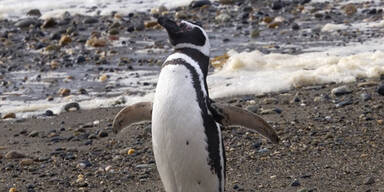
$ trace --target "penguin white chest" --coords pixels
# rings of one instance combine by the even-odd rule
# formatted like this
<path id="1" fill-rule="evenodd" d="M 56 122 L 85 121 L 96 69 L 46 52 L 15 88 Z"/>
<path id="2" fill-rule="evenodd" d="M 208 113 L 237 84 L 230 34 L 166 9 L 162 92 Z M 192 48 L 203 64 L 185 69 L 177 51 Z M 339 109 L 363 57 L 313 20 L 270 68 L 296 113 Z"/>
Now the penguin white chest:
<path id="1" fill-rule="evenodd" d="M 157 166 L 161 179 L 167 192 L 196 192 L 200 191 L 211 192 L 217 192 L 219 188 L 219 179 L 212 169 L 208 162 L 207 137 L 205 131 L 201 110 L 198 103 L 196 91 L 193 82 L 193 77 L 188 68 L 182 65 L 165 65 L 161 71 L 155 94 L 152 116 L 152 137 L 154 153 Z"/>

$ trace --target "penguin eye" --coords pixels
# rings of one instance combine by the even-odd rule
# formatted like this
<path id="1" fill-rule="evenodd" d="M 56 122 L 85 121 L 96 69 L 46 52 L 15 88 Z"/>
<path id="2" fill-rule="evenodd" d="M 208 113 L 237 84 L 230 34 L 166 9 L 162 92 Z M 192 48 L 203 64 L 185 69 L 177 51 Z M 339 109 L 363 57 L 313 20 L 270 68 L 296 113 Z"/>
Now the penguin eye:
<path id="1" fill-rule="evenodd" d="M 180 29 L 181 28 L 183 32 L 190 31 L 194 28 L 193 27 L 185 23 L 181 23 L 180 25 Z"/>

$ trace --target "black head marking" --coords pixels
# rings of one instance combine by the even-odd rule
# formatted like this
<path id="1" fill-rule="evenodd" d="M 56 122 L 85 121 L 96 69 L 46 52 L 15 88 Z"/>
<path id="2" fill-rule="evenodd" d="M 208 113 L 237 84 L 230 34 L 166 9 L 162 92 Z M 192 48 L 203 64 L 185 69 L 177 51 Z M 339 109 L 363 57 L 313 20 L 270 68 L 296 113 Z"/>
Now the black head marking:
<path id="1" fill-rule="evenodd" d="M 166 29 L 168 33 L 171 44 L 175 46 L 179 44 L 186 43 L 191 44 L 197 46 L 203 46 L 206 44 L 207 38 L 205 33 L 201 27 L 197 24 L 185 21 L 181 21 L 180 23 L 176 23 L 176 22 L 166 17 L 159 17 L 158 19 L 158 23 Z"/>

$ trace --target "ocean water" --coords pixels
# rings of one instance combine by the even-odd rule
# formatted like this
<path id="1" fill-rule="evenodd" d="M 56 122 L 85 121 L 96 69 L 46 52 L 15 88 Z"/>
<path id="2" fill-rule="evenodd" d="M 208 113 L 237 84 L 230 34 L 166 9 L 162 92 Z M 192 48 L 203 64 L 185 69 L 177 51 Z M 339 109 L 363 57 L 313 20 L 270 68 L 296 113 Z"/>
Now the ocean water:
<path id="1" fill-rule="evenodd" d="M 311 47 L 303 51 L 303 53 L 294 55 L 273 53 L 265 54 L 257 50 L 237 52 L 238 47 L 234 46 L 227 52 L 230 57 L 221 69 L 217 69 L 209 74 L 207 79 L 211 97 L 216 98 L 247 94 L 261 94 L 275 91 L 286 90 L 296 87 L 333 82 L 351 82 L 360 77 L 379 77 L 384 71 L 384 39 L 380 38 L 358 43 L 350 43 L 342 46 L 324 47 Z M 41 75 L 42 81 L 38 82 L 32 80 L 27 82 L 29 89 L 3 93 L 3 95 L 24 95 L 20 99 L 0 101 L 0 114 L 15 112 L 18 118 L 25 118 L 39 114 L 49 109 L 58 114 L 63 112 L 63 106 L 70 102 L 78 102 L 83 109 L 90 109 L 104 107 L 129 105 L 141 101 L 152 101 L 155 86 L 136 85 L 135 82 L 146 82 L 151 85 L 155 85 L 160 69 L 142 69 L 135 71 L 123 71 L 106 73 L 110 78 L 103 82 L 106 86 L 119 84 L 118 88 L 113 89 L 107 93 L 96 90 L 90 91 L 88 95 L 73 95 L 62 98 L 57 98 L 53 101 L 48 101 L 44 98 L 34 98 L 35 93 L 44 88 L 46 82 L 53 78 L 63 78 L 69 75 L 76 74 L 70 71 L 49 72 Z M 175 1 L 165 0 L 78 0 L 60 0 L 56 1 L 40 0 L 0 0 L 0 17 L 13 18 L 24 17 L 26 12 L 32 8 L 39 8 L 45 17 L 57 16 L 66 11 L 73 13 L 90 14 L 109 14 L 113 11 L 128 13 L 134 10 L 144 11 L 161 5 L 172 7 L 189 4 L 191 0 L 179 0 Z M 381 19 L 376 22 L 344 24 L 325 24 L 321 30 L 331 33 L 337 30 L 359 29 L 361 31 L 366 31 L 374 28 L 384 30 L 384 23 Z M 36 71 L 18 71 L 9 75 L 15 79 L 20 78 L 25 74 L 34 77 L 40 73 Z M 68 83 L 84 85 L 84 81 L 76 81 L 82 77 L 76 77 Z M 137 51 L 137 54 L 146 54 L 146 50 Z M 129 95 L 130 92 L 139 92 L 140 94 Z M 92 7 L 98 6 L 96 12 Z M 98 80 L 98 75 L 92 78 Z M 350 1 L 342 1 L 347 4 Z M 79 87 L 71 87 L 75 90 Z"/>

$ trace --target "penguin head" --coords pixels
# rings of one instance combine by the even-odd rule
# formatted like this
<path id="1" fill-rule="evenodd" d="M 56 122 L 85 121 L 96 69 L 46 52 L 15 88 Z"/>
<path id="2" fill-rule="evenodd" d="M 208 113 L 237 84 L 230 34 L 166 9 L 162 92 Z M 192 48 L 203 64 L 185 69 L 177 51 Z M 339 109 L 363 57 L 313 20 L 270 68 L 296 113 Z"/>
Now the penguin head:
<path id="1" fill-rule="evenodd" d="M 196 49 L 203 53 L 204 55 L 209 56 L 210 52 L 210 45 L 207 33 L 206 33 L 202 27 L 198 25 L 184 20 L 178 23 L 166 17 L 159 17 L 157 22 L 167 30 L 170 42 L 176 49 L 181 48 L 189 48 Z"/>

